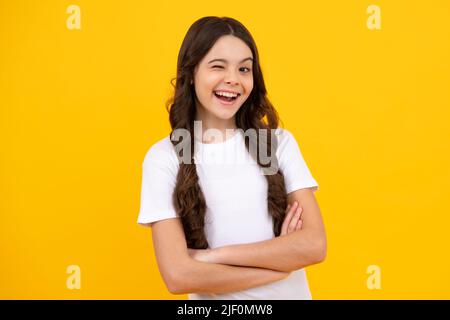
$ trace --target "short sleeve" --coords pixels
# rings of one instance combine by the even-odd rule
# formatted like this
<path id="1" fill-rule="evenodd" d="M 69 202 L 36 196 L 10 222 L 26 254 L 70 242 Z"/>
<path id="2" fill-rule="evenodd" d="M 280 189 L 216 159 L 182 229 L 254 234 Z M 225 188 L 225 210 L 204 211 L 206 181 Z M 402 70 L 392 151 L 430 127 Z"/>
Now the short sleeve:
<path id="1" fill-rule="evenodd" d="M 172 197 L 176 182 L 176 178 L 178 169 L 169 151 L 162 147 L 161 142 L 160 144 L 152 146 L 146 155 L 142 165 L 141 195 L 140 196 L 140 208 L 137 223 L 143 225 L 148 226 L 157 221 L 177 217 L 176 211 L 173 205 Z"/>
<path id="2" fill-rule="evenodd" d="M 318 184 L 312 175 L 304 159 L 299 146 L 294 136 L 286 129 L 279 129 L 278 138 L 279 143 L 277 151 L 277 156 L 279 163 L 279 167 L 284 176 L 286 189 L 286 192 L 289 193 L 302 188 L 312 188 L 315 193 L 319 188 Z"/>

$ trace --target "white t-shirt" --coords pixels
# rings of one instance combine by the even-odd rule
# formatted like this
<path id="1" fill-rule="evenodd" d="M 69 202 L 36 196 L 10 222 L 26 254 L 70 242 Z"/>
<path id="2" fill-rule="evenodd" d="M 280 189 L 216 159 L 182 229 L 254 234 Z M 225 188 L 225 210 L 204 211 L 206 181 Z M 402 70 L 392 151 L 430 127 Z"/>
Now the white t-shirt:
<path id="1" fill-rule="evenodd" d="M 262 241 L 274 238 L 272 216 L 268 213 L 267 196 L 267 181 L 260 168 L 247 151 L 242 130 L 237 132 L 222 143 L 203 143 L 195 137 L 194 154 L 200 186 L 204 194 L 207 207 L 205 218 L 205 232 L 210 248 L 214 248 L 229 245 Z M 142 166 L 143 171 L 138 224 L 145 224 L 165 219 L 177 217 L 172 201 L 172 196 L 179 166 L 177 157 L 169 136 L 154 143 L 146 154 Z M 192 293 L 188 295 L 190 300 L 215 299 L 236 299 L 240 300 L 253 299 L 312 299 L 304 268 L 293 272 L 285 279 L 260 286 L 236 292 L 221 294 L 200 294 Z M 287 193 L 303 188 L 313 188 L 313 192 L 318 190 L 318 184 L 311 174 L 294 137 L 287 129 L 278 128 L 276 132 L 279 143 L 276 155 L 284 176 Z"/>

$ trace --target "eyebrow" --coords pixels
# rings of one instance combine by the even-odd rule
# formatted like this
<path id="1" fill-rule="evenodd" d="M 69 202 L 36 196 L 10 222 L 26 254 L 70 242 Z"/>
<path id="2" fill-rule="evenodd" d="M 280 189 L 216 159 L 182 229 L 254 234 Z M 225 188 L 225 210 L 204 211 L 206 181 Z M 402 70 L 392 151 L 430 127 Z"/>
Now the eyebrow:
<path id="1" fill-rule="evenodd" d="M 218 61 L 222 62 L 227 63 L 228 61 L 224 59 L 212 59 L 214 60 L 210 60 L 208 63 L 208 64 L 213 62 Z M 253 61 L 253 58 L 252 57 L 248 57 L 239 62 L 242 63 L 246 61 L 249 60 Z"/>

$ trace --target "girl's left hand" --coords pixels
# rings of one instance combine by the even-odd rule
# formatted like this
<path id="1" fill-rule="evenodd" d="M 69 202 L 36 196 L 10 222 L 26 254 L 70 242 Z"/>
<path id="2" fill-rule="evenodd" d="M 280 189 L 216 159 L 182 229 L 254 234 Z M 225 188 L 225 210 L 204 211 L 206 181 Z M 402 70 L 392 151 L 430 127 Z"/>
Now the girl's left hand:
<path id="1" fill-rule="evenodd" d="M 282 225 L 281 230 L 280 236 L 286 235 L 297 230 L 301 229 L 303 221 L 302 222 L 301 215 L 303 210 L 302 206 L 301 208 L 296 200 L 291 207 L 289 203 L 286 209 L 286 215 Z"/>

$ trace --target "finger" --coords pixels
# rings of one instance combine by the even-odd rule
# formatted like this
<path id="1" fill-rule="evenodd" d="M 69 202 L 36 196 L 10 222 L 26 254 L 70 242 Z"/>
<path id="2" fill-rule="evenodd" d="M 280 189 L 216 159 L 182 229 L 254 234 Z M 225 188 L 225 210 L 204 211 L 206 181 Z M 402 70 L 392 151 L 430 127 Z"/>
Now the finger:
<path id="1" fill-rule="evenodd" d="M 289 210 L 286 215 L 283 222 L 281 230 L 281 235 L 283 235 L 287 234 L 287 232 L 288 226 L 294 214 L 298 204 L 297 202 L 294 202 L 292 206 L 290 206 Z"/>
<path id="2" fill-rule="evenodd" d="M 296 209 L 297 204 L 295 201 L 291 207 L 290 203 L 289 206 L 288 204 L 289 210 L 286 214 L 282 225 L 281 231 L 281 235 L 283 235 L 287 234 L 287 229 L 292 217 L 295 212 L 295 207 Z"/>
<path id="3" fill-rule="evenodd" d="M 290 223 L 289 221 L 287 233 L 293 232 L 295 229 L 299 219 L 299 207 L 295 212 L 295 213 L 292 217 Z"/>
<path id="4" fill-rule="evenodd" d="M 286 216 L 284 217 L 287 217 L 290 213 L 291 215 L 296 212 L 295 211 L 295 210 L 298 206 L 297 202 L 295 202 L 291 205 L 292 204 L 288 204 L 287 208 L 285 212 L 286 212 Z"/>
<path id="5" fill-rule="evenodd" d="M 300 206 L 296 211 L 296 212 L 292 218 L 290 223 L 289 223 L 287 232 L 289 233 L 295 230 L 297 224 L 300 218 L 300 216 L 302 208 Z"/>
<path id="6" fill-rule="evenodd" d="M 296 230 L 300 230 L 302 226 L 303 222 L 302 218 L 301 220 L 300 218 L 297 224 L 296 229 Z"/>

